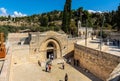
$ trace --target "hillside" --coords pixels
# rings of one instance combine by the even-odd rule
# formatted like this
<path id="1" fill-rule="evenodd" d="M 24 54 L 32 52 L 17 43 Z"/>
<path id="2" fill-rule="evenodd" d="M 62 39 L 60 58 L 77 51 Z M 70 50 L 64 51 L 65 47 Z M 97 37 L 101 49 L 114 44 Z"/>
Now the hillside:
<path id="1" fill-rule="evenodd" d="M 32 27 L 47 26 L 61 26 L 62 22 L 61 23 L 62 16 L 61 15 L 61 11 L 55 11 L 57 10 L 50 12 L 36 15 L 36 14 L 31 16 L 21 17 L 16 17 L 14 18 L 10 16 L 6 17 L 0 17 L 0 22 L 1 20 L 0 25 L 1 26 L 6 25 L 20 27 Z"/>
<path id="2" fill-rule="evenodd" d="M 4 17 L 0 17 L 0 31 L 2 26 L 8 27 L 6 26 L 16 27 L 20 27 L 20 29 L 31 29 L 33 31 L 42 31 L 51 29 L 53 30 L 57 30 L 61 29 L 63 16 L 63 11 L 61 11 L 55 10 L 50 12 L 39 14 L 35 14 L 30 16 L 20 17 L 10 17 L 12 16 Z M 75 10 L 71 10 L 71 21 L 70 26 L 76 29 L 77 29 L 77 23 L 79 19 L 82 23 L 82 26 L 93 27 L 95 29 L 99 29 L 102 25 L 104 29 L 116 29 L 120 30 L 120 28 L 118 22 L 119 24 L 119 18 L 120 14 L 118 13 L 119 9 L 117 10 L 116 11 L 100 13 L 101 12 L 91 12 L 83 9 L 83 7 L 81 7 Z M 119 8 L 119 6 L 117 7 Z M 103 23 L 104 21 L 104 25 Z"/>

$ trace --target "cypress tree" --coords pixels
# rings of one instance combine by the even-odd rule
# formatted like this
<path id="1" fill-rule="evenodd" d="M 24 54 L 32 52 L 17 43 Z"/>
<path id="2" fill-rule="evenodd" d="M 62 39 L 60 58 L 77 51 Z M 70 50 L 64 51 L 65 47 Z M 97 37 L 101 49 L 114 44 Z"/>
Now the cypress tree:
<path id="1" fill-rule="evenodd" d="M 116 19 L 117 27 L 117 31 L 120 31 L 120 5 L 119 3 L 118 9 L 116 13 Z"/>
<path id="2" fill-rule="evenodd" d="M 69 34 L 70 33 L 70 29 L 71 15 L 71 0 L 66 0 L 64 7 L 63 15 L 62 24 L 62 29 L 64 32 Z"/>

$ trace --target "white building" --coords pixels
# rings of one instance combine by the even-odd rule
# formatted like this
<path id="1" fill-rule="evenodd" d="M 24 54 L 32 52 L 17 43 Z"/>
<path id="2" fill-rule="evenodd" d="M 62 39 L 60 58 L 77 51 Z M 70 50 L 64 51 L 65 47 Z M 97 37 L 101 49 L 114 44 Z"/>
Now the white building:
<path id="1" fill-rule="evenodd" d="M 82 22 L 78 21 L 78 36 L 82 38 L 88 37 L 87 38 L 91 37 L 92 31 L 93 33 L 93 28 L 89 27 L 83 27 L 82 28 L 81 23 Z M 86 34 L 86 32 L 87 32 L 87 33 Z"/>

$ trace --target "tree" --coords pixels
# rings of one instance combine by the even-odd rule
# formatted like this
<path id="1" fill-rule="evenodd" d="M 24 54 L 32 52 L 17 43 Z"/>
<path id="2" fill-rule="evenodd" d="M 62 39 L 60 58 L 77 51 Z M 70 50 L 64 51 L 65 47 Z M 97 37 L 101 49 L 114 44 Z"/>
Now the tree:
<path id="1" fill-rule="evenodd" d="M 0 34 L 1 32 L 5 34 L 4 35 L 5 41 L 8 35 L 8 29 L 4 27 L 0 27 Z"/>
<path id="2" fill-rule="evenodd" d="M 117 31 L 120 31 L 120 6 L 119 4 L 118 9 L 116 12 L 116 19 L 117 27 Z"/>
<path id="3" fill-rule="evenodd" d="M 75 36 L 76 34 L 77 36 L 77 28 L 75 24 L 75 21 L 72 20 L 70 24 L 70 34 Z"/>
<path id="4" fill-rule="evenodd" d="M 48 26 L 48 17 L 46 16 L 42 16 L 40 19 L 41 26 Z"/>
<path id="5" fill-rule="evenodd" d="M 67 33 L 69 34 L 70 33 L 70 29 L 71 15 L 71 0 L 66 0 L 66 2 L 64 8 L 62 22 L 62 30 Z"/>
<path id="6" fill-rule="evenodd" d="M 103 39 L 107 38 L 108 34 L 107 32 L 103 31 L 102 32 L 102 37 Z M 99 30 L 98 35 L 100 38 L 100 32 Z"/>
<path id="7" fill-rule="evenodd" d="M 82 22 L 82 18 L 83 12 L 83 7 L 81 7 L 77 9 L 77 13 L 78 19 L 79 20 Z"/>

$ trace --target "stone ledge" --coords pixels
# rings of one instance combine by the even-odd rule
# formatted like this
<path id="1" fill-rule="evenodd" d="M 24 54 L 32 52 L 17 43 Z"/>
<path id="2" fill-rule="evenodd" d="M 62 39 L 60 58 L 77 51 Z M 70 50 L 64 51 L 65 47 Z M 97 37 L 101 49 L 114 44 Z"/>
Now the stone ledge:
<path id="1" fill-rule="evenodd" d="M 0 81 L 9 81 L 10 68 L 11 62 L 11 49 L 9 49 L 8 54 L 6 56 L 3 67 L 1 73 L 0 77 Z"/>

